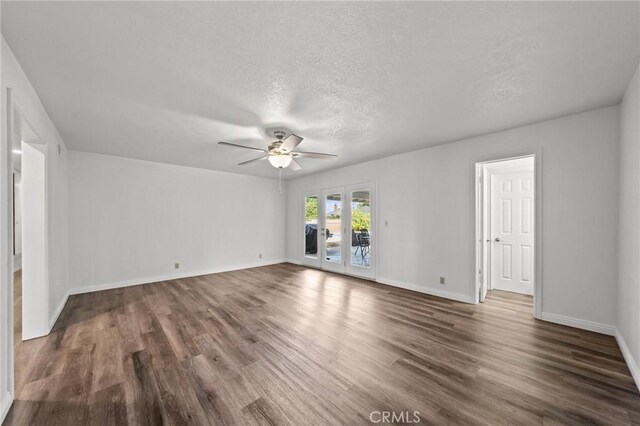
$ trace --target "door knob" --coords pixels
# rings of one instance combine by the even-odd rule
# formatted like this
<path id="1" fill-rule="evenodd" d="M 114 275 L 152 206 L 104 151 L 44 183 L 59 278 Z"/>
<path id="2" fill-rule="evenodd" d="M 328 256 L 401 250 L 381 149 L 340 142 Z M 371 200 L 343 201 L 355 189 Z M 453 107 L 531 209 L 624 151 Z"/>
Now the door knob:
<path id="1" fill-rule="evenodd" d="M 502 240 L 498 237 L 497 237 L 493 240 L 496 242 L 500 242 Z"/>

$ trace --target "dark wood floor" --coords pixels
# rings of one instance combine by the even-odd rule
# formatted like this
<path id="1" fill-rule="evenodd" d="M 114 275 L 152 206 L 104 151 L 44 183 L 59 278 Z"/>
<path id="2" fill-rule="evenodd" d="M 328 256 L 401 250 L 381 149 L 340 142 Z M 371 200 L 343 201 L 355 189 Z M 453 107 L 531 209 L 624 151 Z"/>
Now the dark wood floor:
<path id="1" fill-rule="evenodd" d="M 14 273 L 13 291 L 14 325 L 13 335 L 14 339 L 14 352 L 15 372 L 15 390 L 18 396 L 26 380 L 26 367 L 33 354 L 28 352 L 38 345 L 32 345 L 22 346 L 22 271 L 20 270 Z"/>
<path id="2" fill-rule="evenodd" d="M 367 424 L 371 411 L 420 412 L 421 424 L 640 424 L 640 396 L 613 338 L 532 319 L 532 298 L 503 292 L 492 292 L 484 305 L 469 305 L 288 264 L 284 264 L 226 273 L 72 296 L 50 336 L 23 343 L 19 368 L 25 369 L 24 384 L 5 422 L 9 424 L 288 424 Z"/>
<path id="3" fill-rule="evenodd" d="M 13 291 L 13 298 L 14 320 L 14 337 L 19 343 L 20 339 L 17 337 L 21 337 L 22 325 L 22 271 L 18 270 L 17 272 L 14 272 Z"/>

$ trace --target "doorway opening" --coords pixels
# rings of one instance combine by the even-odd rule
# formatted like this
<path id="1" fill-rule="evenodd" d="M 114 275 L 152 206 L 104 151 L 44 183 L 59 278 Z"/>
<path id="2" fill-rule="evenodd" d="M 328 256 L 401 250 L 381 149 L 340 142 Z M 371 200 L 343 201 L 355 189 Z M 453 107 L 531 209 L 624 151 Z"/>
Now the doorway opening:
<path id="1" fill-rule="evenodd" d="M 18 396 L 26 379 L 28 360 L 39 346 L 40 342 L 26 343 L 25 341 L 49 334 L 49 319 L 47 268 L 47 257 L 46 156 L 46 146 L 32 129 L 20 112 L 13 106 L 13 116 L 11 132 L 11 139 L 13 187 L 12 207 L 13 284 L 13 336 L 14 396 Z"/>
<path id="2" fill-rule="evenodd" d="M 539 253 L 539 194 L 537 166 L 537 154 L 531 154 L 476 163 L 476 269 L 478 274 L 477 287 L 478 301 L 483 303 L 488 294 L 506 292 L 523 295 L 524 301 L 529 297 L 534 307 L 534 316 L 538 318 L 540 310 Z"/>

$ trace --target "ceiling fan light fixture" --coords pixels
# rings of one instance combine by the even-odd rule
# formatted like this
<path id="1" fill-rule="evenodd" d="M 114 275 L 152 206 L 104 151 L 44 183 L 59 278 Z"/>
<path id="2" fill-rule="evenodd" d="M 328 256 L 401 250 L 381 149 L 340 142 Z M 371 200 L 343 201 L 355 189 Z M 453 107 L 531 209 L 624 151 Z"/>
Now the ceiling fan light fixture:
<path id="1" fill-rule="evenodd" d="M 268 158 L 268 159 L 270 163 L 273 167 L 280 168 L 284 168 L 288 167 L 292 160 L 292 157 L 288 155 L 273 155 L 269 157 Z"/>

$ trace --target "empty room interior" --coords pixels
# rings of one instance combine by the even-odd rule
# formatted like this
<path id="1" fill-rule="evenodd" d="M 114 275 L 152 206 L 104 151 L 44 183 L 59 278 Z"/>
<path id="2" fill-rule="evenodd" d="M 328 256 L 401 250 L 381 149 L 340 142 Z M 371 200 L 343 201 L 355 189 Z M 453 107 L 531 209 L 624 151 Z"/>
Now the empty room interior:
<path id="1" fill-rule="evenodd" d="M 1 55 L 0 248 L 0 421 L 5 425 L 336 425 L 349 424 L 510 425 L 640 425 L 640 2 L 557 1 L 545 2 L 371 2 L 1 1 L 0 6 Z"/>

